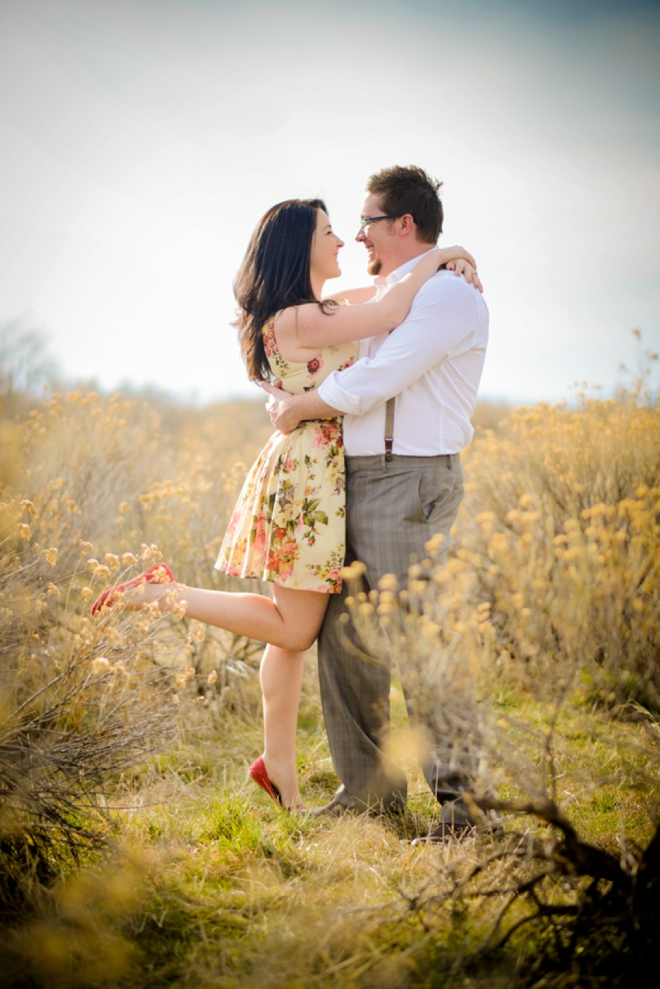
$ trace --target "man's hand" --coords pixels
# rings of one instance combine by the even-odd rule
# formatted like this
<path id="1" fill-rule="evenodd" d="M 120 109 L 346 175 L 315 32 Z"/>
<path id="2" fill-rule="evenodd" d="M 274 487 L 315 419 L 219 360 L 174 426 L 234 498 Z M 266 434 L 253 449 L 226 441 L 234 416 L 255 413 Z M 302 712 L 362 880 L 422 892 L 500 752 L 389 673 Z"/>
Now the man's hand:
<path id="1" fill-rule="evenodd" d="M 301 421 L 300 417 L 295 410 L 296 397 L 285 391 L 280 385 L 276 387 L 262 380 L 259 386 L 271 396 L 266 408 L 273 426 L 282 433 L 289 433 L 298 427 Z"/>
<path id="2" fill-rule="evenodd" d="M 457 259 L 446 263 L 447 270 L 453 270 L 457 276 L 463 274 L 466 280 L 481 292 L 483 293 L 483 287 L 478 275 L 475 267 L 468 261 L 464 259 Z"/>

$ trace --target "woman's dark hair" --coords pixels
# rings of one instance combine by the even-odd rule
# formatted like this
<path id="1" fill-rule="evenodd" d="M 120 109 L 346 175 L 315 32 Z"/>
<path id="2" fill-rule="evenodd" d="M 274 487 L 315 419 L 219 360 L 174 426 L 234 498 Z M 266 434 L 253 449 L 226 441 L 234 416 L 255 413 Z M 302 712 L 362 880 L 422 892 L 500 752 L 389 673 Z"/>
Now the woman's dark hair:
<path id="1" fill-rule="evenodd" d="M 308 200 L 288 200 L 277 204 L 267 211 L 259 222 L 252 236 L 234 283 L 234 293 L 240 309 L 235 325 L 238 327 L 241 350 L 250 378 L 260 380 L 268 379 L 271 373 L 264 347 L 262 329 L 268 318 L 280 310 L 290 306 L 307 303 L 321 303 L 314 297 L 310 275 L 311 247 L 317 223 L 317 210 L 328 211 L 321 199 Z"/>

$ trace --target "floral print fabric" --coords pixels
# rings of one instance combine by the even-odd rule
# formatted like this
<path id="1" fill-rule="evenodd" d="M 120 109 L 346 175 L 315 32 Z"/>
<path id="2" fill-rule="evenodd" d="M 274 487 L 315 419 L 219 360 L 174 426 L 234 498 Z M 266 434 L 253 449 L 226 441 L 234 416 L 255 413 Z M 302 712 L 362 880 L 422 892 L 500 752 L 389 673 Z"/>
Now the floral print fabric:
<path id="1" fill-rule="evenodd" d="M 291 434 L 274 433 L 249 472 L 230 520 L 215 568 L 237 577 L 255 577 L 295 589 L 334 593 L 341 590 L 341 572 L 345 553 L 345 473 L 341 418 L 307 421 Z M 358 345 L 353 343 L 327 347 L 307 363 L 288 362 L 279 353 L 275 338 L 275 316 L 268 321 L 262 331 L 267 356 L 274 375 L 282 380 L 286 391 L 298 394 L 316 387 L 332 372 L 348 366 L 357 358 Z"/>

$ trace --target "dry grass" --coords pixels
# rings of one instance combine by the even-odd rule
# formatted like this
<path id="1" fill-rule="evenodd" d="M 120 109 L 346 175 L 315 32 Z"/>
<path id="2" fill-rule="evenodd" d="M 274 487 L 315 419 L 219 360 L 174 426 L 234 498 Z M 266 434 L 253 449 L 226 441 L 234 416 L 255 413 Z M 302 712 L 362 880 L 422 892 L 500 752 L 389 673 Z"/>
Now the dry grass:
<path id="1" fill-rule="evenodd" d="M 211 730 L 190 688 L 181 694 L 182 744 L 109 794 L 120 847 L 116 855 L 62 879 L 36 918 L 19 928 L 4 950 L 5 962 L 32 973 L 29 985 L 216 986 L 392 986 L 461 985 L 470 970 L 477 986 L 511 984 L 512 972 L 540 943 L 539 931 L 524 931 L 498 954 L 502 975 L 492 982 L 493 960 L 479 954 L 531 910 L 519 897 L 498 930 L 496 923 L 515 883 L 529 878 L 547 860 L 536 844 L 550 841 L 549 828 L 530 826 L 520 814 L 507 818 L 507 842 L 481 840 L 447 848 L 412 849 L 408 840 L 432 825 L 433 808 L 420 776 L 408 754 L 412 783 L 409 815 L 402 819 L 349 818 L 331 822 L 283 814 L 246 779 L 246 766 L 259 747 L 258 726 L 232 716 Z M 568 704 L 555 731 L 562 795 L 569 815 L 584 836 L 618 855 L 624 833 L 644 845 L 650 836 L 649 804 L 660 792 L 657 760 L 652 764 L 641 725 L 613 724 L 603 715 L 587 719 L 580 705 Z M 305 794 L 314 804 L 328 798 L 332 784 L 327 750 L 315 731 L 301 731 L 301 772 Z M 553 709 L 529 698 L 508 706 L 508 715 L 542 730 Z M 548 877 L 546 894 L 554 903 L 575 904 L 580 888 L 580 877 Z M 407 747 L 399 692 L 394 697 L 401 755 Z M 117 982 L 93 967 L 111 954 Z M 609 782 L 594 790 L 594 777 L 606 774 Z M 538 742 L 527 742 L 527 755 L 533 758 Z M 67 982 L 72 969 L 78 981 Z"/>
<path id="2" fill-rule="evenodd" d="M 510 811 L 505 841 L 478 840 L 447 848 L 412 849 L 408 841 L 432 826 L 436 810 L 415 763 L 400 687 L 393 687 L 394 728 L 387 743 L 412 776 L 406 817 L 326 821 L 282 813 L 246 779 L 247 767 L 260 749 L 259 646 L 184 619 L 113 612 L 96 623 L 87 618 L 89 603 L 102 588 L 163 557 L 185 582 L 229 587 L 212 566 L 242 475 L 270 429 L 260 402 L 195 410 L 75 394 L 54 399 L 23 422 L 1 422 L 14 453 L 0 480 L 0 615 L 3 697 L 0 730 L 4 904 L 11 931 L 1 949 L 0 982 L 21 986 L 247 986 L 463 986 L 560 985 L 561 952 L 551 952 L 547 925 L 528 923 L 497 949 L 498 940 L 535 909 L 520 887 L 556 861 L 562 847 L 561 828 Z M 624 862 L 637 862 L 652 836 L 660 791 L 657 730 L 639 705 L 658 704 L 658 527 L 660 415 L 657 405 L 624 393 L 614 402 L 585 402 L 576 410 L 540 407 L 515 413 L 501 429 L 480 431 L 466 463 L 470 490 L 458 521 L 452 559 L 442 570 L 421 561 L 404 608 L 387 582 L 370 600 L 354 595 L 354 618 L 366 637 L 388 622 L 405 654 L 444 702 L 439 732 L 464 738 L 464 752 L 481 783 L 477 799 L 558 808 L 586 842 Z M 299 767 L 303 792 L 311 805 L 326 801 L 336 783 L 322 726 L 314 662 L 309 656 L 300 719 Z M 534 887 L 547 904 L 571 907 L 584 902 L 584 879 L 557 868 Z M 534 958 L 545 958 L 547 967 L 533 973 Z"/>

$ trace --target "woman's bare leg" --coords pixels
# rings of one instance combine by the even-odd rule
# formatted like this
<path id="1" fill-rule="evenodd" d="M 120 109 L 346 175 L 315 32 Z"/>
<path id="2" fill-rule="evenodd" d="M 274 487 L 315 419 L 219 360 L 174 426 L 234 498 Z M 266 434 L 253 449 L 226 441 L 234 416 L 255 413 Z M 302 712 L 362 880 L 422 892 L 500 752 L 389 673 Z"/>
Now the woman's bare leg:
<path id="1" fill-rule="evenodd" d="M 294 652 L 306 651 L 316 639 L 326 610 L 328 597 L 326 593 L 289 589 L 271 583 L 273 599 L 253 593 L 228 592 L 188 587 L 177 583 L 149 584 L 126 593 L 125 607 L 136 610 L 157 600 L 162 611 L 176 610 L 184 603 L 186 616 L 226 630 Z"/>
<path id="2" fill-rule="evenodd" d="M 268 775 L 281 794 L 283 806 L 294 807 L 301 802 L 295 764 L 297 719 L 303 672 L 304 651 L 316 641 L 327 606 L 327 593 L 293 590 L 272 583 L 273 600 L 257 594 L 206 590 L 169 582 L 169 584 L 148 584 L 127 594 L 126 607 L 133 609 L 158 601 L 162 611 L 173 610 L 185 604 L 185 615 L 232 632 L 269 643 L 263 655 L 260 672 L 263 700 L 265 745 L 263 757 Z"/>
<path id="3" fill-rule="evenodd" d="M 268 775 L 281 794 L 283 806 L 294 807 L 302 803 L 298 785 L 296 769 L 296 740 L 297 720 L 303 673 L 304 652 L 295 652 L 268 645 L 264 651 L 260 671 L 260 678 L 263 700 L 264 730 L 264 750 L 263 757 Z"/>

